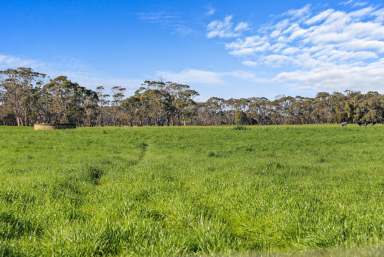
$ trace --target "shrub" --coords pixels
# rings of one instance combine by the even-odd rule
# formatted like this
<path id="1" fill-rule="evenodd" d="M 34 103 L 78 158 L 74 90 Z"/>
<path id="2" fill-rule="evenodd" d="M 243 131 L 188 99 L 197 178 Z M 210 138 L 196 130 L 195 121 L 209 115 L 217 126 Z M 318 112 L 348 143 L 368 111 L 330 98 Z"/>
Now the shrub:
<path id="1" fill-rule="evenodd" d="M 239 125 L 238 125 L 234 127 L 233 126 L 233 130 L 242 131 L 247 130 L 247 127 Z"/>
<path id="2" fill-rule="evenodd" d="M 88 168 L 87 173 L 89 180 L 95 185 L 99 185 L 101 179 L 104 174 L 104 171 L 101 169 L 97 167 L 92 166 Z"/>

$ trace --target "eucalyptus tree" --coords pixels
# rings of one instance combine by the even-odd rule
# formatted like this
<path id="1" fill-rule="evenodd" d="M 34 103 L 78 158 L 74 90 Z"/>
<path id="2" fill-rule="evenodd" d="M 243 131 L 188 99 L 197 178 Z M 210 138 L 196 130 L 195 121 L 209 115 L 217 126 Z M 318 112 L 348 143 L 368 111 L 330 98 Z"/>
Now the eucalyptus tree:
<path id="1" fill-rule="evenodd" d="M 84 113 L 83 117 L 79 116 L 79 121 L 83 121 L 81 123 L 86 126 L 94 126 L 98 125 L 98 120 L 100 116 L 101 111 L 102 107 L 101 109 L 99 105 L 99 99 L 96 91 L 84 88 L 81 88 L 82 100 L 81 104 L 84 106 Z"/>
<path id="2" fill-rule="evenodd" d="M 98 99 L 99 115 L 97 123 L 101 126 L 104 126 L 106 121 L 104 121 L 105 117 L 106 110 L 107 108 L 110 104 L 110 95 L 105 93 L 105 87 L 103 86 L 97 86 L 96 88 L 96 92 Z"/>
<path id="3" fill-rule="evenodd" d="M 123 102 L 125 96 L 126 88 L 121 86 L 116 86 L 112 87 L 112 92 L 111 109 L 110 107 L 111 115 L 111 121 L 113 125 L 123 125 L 123 121 L 124 117 L 123 109 L 121 108 L 122 100 Z"/>
<path id="4" fill-rule="evenodd" d="M 113 87 L 111 96 L 105 93 L 105 88 L 100 86 L 94 91 L 84 87 L 64 76 L 60 76 L 50 80 L 44 84 L 45 74 L 36 72 L 29 68 L 18 68 L 0 71 L 0 124 L 13 125 L 29 125 L 35 122 L 60 123 L 74 123 L 85 126 L 104 125 L 212 125 L 235 124 L 295 124 L 352 122 L 362 124 L 384 122 L 384 96 L 377 92 L 364 93 L 351 91 L 329 93 L 320 91 L 315 97 L 301 97 L 279 96 L 272 100 L 262 97 L 238 98 L 225 99 L 217 97 L 211 97 L 206 101 L 196 102 L 194 98 L 200 94 L 188 85 L 174 82 L 145 80 L 132 96 L 125 97 L 126 89 L 121 86 Z"/>
<path id="5" fill-rule="evenodd" d="M 189 85 L 169 82 L 145 80 L 139 89 L 135 91 L 134 95 L 124 100 L 123 105 L 126 111 L 132 120 L 129 124 L 137 123 L 140 125 L 186 125 L 187 121 L 192 122 L 196 109 L 196 104 L 193 99 L 199 93 L 196 91 L 191 89 Z"/>
<path id="6" fill-rule="evenodd" d="M 88 125 L 95 125 L 95 120 L 97 119 L 98 107 L 98 98 L 97 93 L 93 91 L 81 86 L 77 83 L 73 82 L 64 76 L 58 76 L 47 83 L 42 89 L 44 97 L 44 103 L 47 107 L 45 122 L 50 123 L 73 123 L 81 125 L 83 124 Z"/>
<path id="7" fill-rule="evenodd" d="M 170 125 L 173 121 L 172 116 L 174 111 L 174 107 L 172 104 L 172 97 L 168 91 L 166 90 L 165 83 L 161 81 L 144 81 L 142 85 L 139 89 L 135 91 L 133 98 L 138 100 L 137 105 L 136 105 L 139 110 L 139 117 L 141 125 Z"/>
<path id="8" fill-rule="evenodd" d="M 8 106 L 12 111 L 12 113 L 15 117 L 16 123 L 18 126 L 29 125 L 34 121 L 30 118 L 33 116 L 33 98 L 36 94 L 36 90 L 41 86 L 46 75 L 45 74 L 33 71 L 31 68 L 20 67 L 15 69 L 9 69 L 0 71 L 1 80 L 0 81 L 0 87 L 2 90 L 2 98 L 3 106 L 9 105 Z"/>
<path id="9" fill-rule="evenodd" d="M 166 91 L 170 94 L 171 98 L 171 104 L 174 108 L 171 108 L 173 120 L 178 122 L 178 125 L 182 124 L 185 126 L 188 119 L 191 123 L 192 118 L 196 111 L 196 103 L 193 99 L 200 94 L 196 90 L 191 89 L 189 85 L 170 82 L 166 82 Z"/>
<path id="10" fill-rule="evenodd" d="M 204 103 L 205 107 L 202 111 L 206 112 L 206 115 L 203 115 L 206 117 L 204 121 L 205 125 L 217 125 L 226 124 L 227 122 L 226 111 L 225 106 L 226 108 L 226 103 L 225 99 L 217 97 L 211 97 Z"/>

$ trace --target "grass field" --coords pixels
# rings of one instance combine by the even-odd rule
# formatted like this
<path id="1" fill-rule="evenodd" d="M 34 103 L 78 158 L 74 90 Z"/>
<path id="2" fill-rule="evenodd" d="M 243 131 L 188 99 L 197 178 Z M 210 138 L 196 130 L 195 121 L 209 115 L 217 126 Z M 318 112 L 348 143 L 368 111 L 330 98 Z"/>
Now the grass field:
<path id="1" fill-rule="evenodd" d="M 74 130 L 46 131 L 34 131 L 30 128 L 0 127 L 0 256 L 248 256 L 271 252 L 286 253 L 327 248 L 361 248 L 381 246 L 384 240 L 384 126 L 366 128 L 330 126 L 272 126 L 268 127 L 252 127 L 245 130 L 235 130 L 229 127 L 145 128 L 82 128 Z M 384 256 L 374 250 L 374 256 Z"/>

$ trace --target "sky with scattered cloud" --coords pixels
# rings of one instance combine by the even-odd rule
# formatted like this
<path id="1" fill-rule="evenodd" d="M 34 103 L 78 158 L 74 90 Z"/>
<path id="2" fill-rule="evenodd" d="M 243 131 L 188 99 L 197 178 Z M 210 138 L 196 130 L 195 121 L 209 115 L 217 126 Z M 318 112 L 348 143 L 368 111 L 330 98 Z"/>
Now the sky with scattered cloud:
<path id="1" fill-rule="evenodd" d="M 333 1 L 320 3 L 316 1 L 283 1 L 272 0 L 266 3 L 244 0 L 241 5 L 234 1 L 214 1 L 210 2 L 199 0 L 182 4 L 178 1 L 131 1 L 125 3 L 102 0 L 89 4 L 65 1 L 22 1 L 16 0 L 5 4 L 0 20 L 4 25 L 3 38 L 0 42 L 0 69 L 21 66 L 29 66 L 52 75 L 67 74 L 72 79 L 93 88 L 101 84 L 111 87 L 117 84 L 127 87 L 130 94 L 145 79 L 155 79 L 172 80 L 189 84 L 201 93 L 200 99 L 206 99 L 211 96 L 238 97 L 265 96 L 271 98 L 277 95 L 297 95 L 312 96 L 320 91 L 341 91 L 348 90 L 368 91 L 373 90 L 384 92 L 384 3 L 380 1 Z M 63 11 L 56 16 L 47 16 L 59 7 Z"/>

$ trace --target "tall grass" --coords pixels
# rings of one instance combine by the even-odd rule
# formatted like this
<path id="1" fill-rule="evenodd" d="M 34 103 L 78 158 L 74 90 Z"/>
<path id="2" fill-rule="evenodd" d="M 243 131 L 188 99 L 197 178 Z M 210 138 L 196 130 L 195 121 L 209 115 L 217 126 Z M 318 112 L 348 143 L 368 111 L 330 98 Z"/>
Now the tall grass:
<path id="1" fill-rule="evenodd" d="M 381 256 L 382 248 L 376 248 L 384 242 L 384 151 L 384 127 L 380 126 L 366 128 L 326 126 L 273 126 L 236 129 L 230 127 L 146 128 L 85 128 L 61 131 L 33 131 L 29 128 L 0 127 L 0 256 L 265 256 L 269 253 L 279 253 L 283 256 L 294 256 L 303 251 L 310 251 L 309 256 L 323 256 L 319 249 L 365 249 L 362 256 Z M 356 254 L 358 250 L 330 250 L 329 256 L 341 256 L 345 253 Z"/>

